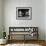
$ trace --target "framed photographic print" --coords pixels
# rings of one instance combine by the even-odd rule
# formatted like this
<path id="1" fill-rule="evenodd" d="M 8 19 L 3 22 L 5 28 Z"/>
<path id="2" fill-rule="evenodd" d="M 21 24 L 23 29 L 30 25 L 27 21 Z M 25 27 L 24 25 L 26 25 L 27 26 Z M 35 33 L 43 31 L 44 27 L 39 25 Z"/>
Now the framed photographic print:
<path id="1" fill-rule="evenodd" d="M 31 20 L 32 18 L 32 7 L 16 7 L 16 19 L 19 20 Z"/>

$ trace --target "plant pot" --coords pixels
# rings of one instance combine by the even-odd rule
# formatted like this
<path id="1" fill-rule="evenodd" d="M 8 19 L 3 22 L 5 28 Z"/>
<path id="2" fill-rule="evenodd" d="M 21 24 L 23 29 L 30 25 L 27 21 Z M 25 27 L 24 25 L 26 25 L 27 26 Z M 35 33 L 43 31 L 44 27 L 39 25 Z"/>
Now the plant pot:
<path id="1" fill-rule="evenodd" d="M 0 39 L 0 44 L 6 44 L 7 40 L 5 39 Z"/>

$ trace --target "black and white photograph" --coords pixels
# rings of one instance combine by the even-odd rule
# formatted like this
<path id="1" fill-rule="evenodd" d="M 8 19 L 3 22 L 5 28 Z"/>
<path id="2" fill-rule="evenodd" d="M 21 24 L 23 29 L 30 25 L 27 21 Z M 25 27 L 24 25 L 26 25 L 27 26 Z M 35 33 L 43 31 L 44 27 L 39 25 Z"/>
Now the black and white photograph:
<path id="1" fill-rule="evenodd" d="M 31 20 L 32 18 L 32 7 L 17 7 L 16 10 L 16 19 L 19 20 Z"/>
<path id="2" fill-rule="evenodd" d="M 18 17 L 29 17 L 29 9 L 18 9 Z"/>

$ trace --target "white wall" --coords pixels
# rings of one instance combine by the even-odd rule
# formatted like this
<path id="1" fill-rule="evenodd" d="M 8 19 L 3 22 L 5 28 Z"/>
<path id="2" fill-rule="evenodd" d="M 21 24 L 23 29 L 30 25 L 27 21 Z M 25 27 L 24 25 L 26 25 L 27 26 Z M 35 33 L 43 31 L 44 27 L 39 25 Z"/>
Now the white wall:
<path id="1" fill-rule="evenodd" d="M 1 0 L 0 1 L 0 22 L 1 20 L 1 16 L 2 15 L 1 12 L 2 14 L 1 10 L 2 12 L 1 7 L 2 9 L 1 4 L 2 6 Z M 1 26 L 1 21 L 0 24 Z"/>
<path id="2" fill-rule="evenodd" d="M 32 2 L 33 6 L 32 4 L 33 8 L 33 17 L 35 14 L 35 18 L 36 22 L 35 22 L 39 28 L 39 33 L 40 37 L 39 35 L 40 39 L 45 39 L 45 5 L 44 7 L 45 3 L 44 5 L 44 0 L 33 0 L 33 4 Z"/>
<path id="3" fill-rule="evenodd" d="M 2 34 L 2 0 L 0 0 L 0 39 L 2 36 L 1 37 Z"/>
<path id="4" fill-rule="evenodd" d="M 44 14 L 45 16 L 44 10 L 45 12 L 44 7 L 44 0 L 5 0 L 4 3 L 4 20 L 5 32 L 6 30 L 8 36 L 9 32 L 9 27 L 12 26 L 12 27 L 16 26 L 14 27 L 19 26 L 31 26 L 29 27 L 33 26 L 32 27 L 34 26 L 39 27 L 39 38 L 41 39 L 45 39 L 45 19 L 43 18 L 45 18 Z M 16 7 L 32 7 L 32 20 L 16 20 Z"/>
<path id="5" fill-rule="evenodd" d="M 45 41 L 46 39 L 46 0 L 45 1 Z"/>

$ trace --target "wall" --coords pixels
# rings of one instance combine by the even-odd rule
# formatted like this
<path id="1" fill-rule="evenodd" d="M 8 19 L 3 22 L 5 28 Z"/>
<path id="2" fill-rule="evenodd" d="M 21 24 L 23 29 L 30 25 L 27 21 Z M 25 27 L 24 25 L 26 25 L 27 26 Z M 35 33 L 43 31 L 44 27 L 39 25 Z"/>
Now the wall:
<path id="1" fill-rule="evenodd" d="M 44 0 L 33 0 L 33 4 L 32 2 L 33 6 L 32 4 L 33 8 L 33 15 L 35 15 L 35 19 L 37 19 L 35 23 L 36 23 L 39 28 L 39 33 L 40 37 L 39 35 L 40 39 L 45 39 L 45 8 L 44 4 L 45 6 Z M 39 24 L 39 25 L 38 26 L 38 24 Z"/>
<path id="2" fill-rule="evenodd" d="M 2 0 L 0 0 L 0 39 L 2 36 Z"/>
<path id="3" fill-rule="evenodd" d="M 39 39 L 45 39 L 45 21 L 44 17 L 45 19 L 44 13 L 45 9 L 44 11 L 44 1 L 42 0 L 4 0 L 4 20 L 5 32 L 6 30 L 8 36 L 9 32 L 9 27 L 11 26 L 15 27 L 13 26 L 17 27 L 15 26 L 28 26 L 33 27 L 34 26 L 39 27 Z M 32 20 L 16 20 L 16 7 L 32 7 Z"/>
<path id="4" fill-rule="evenodd" d="M 46 39 L 46 0 L 45 1 L 45 41 Z"/>

